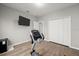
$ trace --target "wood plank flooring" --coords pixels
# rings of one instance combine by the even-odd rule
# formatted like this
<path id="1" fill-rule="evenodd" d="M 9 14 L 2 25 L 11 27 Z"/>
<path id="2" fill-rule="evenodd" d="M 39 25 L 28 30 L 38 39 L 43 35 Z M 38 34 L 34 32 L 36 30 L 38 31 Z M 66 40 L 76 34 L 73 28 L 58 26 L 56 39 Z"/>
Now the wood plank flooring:
<path id="1" fill-rule="evenodd" d="M 42 41 L 44 42 L 40 42 L 37 46 L 36 48 L 36 52 L 37 52 L 42 56 L 79 56 L 79 50 L 76 50 L 62 45 L 50 42 L 46 41 Z M 5 52 L 1 54 L 0 55 L 1 56 L 31 56 L 30 51 L 31 53 L 31 42 L 25 42 L 25 43 L 14 46 L 14 50 Z"/>

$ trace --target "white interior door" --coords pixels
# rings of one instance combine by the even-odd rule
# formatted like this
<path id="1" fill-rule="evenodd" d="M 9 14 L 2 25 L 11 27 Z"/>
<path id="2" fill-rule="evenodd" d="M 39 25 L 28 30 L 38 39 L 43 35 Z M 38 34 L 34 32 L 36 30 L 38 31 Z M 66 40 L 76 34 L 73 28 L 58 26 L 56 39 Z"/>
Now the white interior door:
<path id="1" fill-rule="evenodd" d="M 35 21 L 33 22 L 34 24 L 34 29 L 37 30 L 39 30 L 42 34 L 44 31 L 44 26 L 43 21 L 39 22 Z"/>
<path id="2" fill-rule="evenodd" d="M 36 21 L 34 21 L 33 24 L 34 24 L 34 28 L 35 30 L 39 30 L 39 23 Z"/>
<path id="3" fill-rule="evenodd" d="M 49 40 L 57 43 L 63 44 L 69 46 L 71 45 L 71 28 L 70 30 L 71 26 L 71 19 L 69 18 L 63 18 L 65 19 L 52 20 L 48 21 L 48 30 Z"/>
<path id="4" fill-rule="evenodd" d="M 39 31 L 42 33 L 44 33 L 44 26 L 43 21 L 41 22 L 39 22 Z"/>

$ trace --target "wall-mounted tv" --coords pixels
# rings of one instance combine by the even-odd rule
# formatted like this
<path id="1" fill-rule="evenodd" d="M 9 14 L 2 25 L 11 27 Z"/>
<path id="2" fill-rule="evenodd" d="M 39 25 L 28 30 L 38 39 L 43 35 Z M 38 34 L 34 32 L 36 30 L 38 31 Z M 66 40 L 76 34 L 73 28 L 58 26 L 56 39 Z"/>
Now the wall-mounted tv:
<path id="1" fill-rule="evenodd" d="M 19 19 L 18 24 L 21 25 L 26 26 L 30 26 L 30 19 L 26 18 L 22 16 L 19 16 Z"/>

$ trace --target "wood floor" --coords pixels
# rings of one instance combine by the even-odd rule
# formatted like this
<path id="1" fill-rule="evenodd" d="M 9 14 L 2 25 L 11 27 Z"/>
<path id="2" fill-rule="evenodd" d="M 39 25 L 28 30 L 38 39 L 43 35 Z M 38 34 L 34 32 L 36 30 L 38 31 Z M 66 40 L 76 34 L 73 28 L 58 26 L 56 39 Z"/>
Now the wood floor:
<path id="1" fill-rule="evenodd" d="M 37 52 L 42 56 L 79 56 L 79 50 L 72 49 L 68 47 L 54 43 L 46 41 L 45 41 L 41 42 L 41 43 L 37 45 L 36 49 L 36 53 Z M 25 42 L 25 43 L 18 45 L 14 47 L 15 49 L 11 51 L 3 52 L 5 53 L 0 54 L 0 56 L 31 56 L 30 51 L 31 53 L 31 42 Z"/>

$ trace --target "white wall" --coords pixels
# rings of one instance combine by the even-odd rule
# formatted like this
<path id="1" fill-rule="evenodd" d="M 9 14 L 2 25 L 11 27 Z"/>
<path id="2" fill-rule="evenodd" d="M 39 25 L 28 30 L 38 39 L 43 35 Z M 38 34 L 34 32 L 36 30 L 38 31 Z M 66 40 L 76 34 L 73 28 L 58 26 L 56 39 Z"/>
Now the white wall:
<path id="1" fill-rule="evenodd" d="M 63 18 L 67 18 L 65 17 L 71 16 L 71 21 L 72 19 L 71 24 L 71 46 L 77 48 L 79 48 L 79 5 L 75 5 L 75 6 L 70 7 L 60 10 L 53 12 L 50 14 L 44 16 L 39 19 L 42 20 L 45 22 L 45 32 L 44 32 L 47 39 L 48 39 L 47 35 L 48 37 L 48 32 L 47 34 L 48 30 L 48 26 L 47 21 L 49 20 L 53 20 Z"/>
<path id="2" fill-rule="evenodd" d="M 10 42 L 9 44 L 11 45 L 15 45 L 22 42 L 26 42 L 30 40 L 30 30 L 33 29 L 33 21 L 37 19 L 36 18 L 30 15 L 28 15 L 24 13 L 13 9 L 8 7 L 6 7 L 2 5 L 0 5 L 0 38 L 8 38 Z M 28 28 L 28 26 L 22 26 L 18 25 L 19 15 L 21 15 L 30 19 L 31 20 L 31 24 Z"/>

